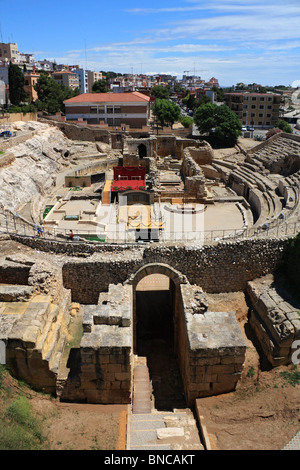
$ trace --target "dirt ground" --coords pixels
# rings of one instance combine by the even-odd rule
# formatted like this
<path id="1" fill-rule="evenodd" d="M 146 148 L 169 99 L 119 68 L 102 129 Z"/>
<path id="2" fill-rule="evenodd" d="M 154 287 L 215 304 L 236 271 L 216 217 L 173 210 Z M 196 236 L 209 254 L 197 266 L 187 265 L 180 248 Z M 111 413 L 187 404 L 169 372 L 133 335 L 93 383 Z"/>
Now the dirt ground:
<path id="1" fill-rule="evenodd" d="M 259 347 L 252 336 L 247 320 L 248 307 L 243 293 L 233 293 L 229 294 L 208 294 L 209 310 L 222 311 L 235 310 L 247 345 L 246 359 L 242 376 L 235 392 L 202 399 L 198 401 L 211 442 L 212 448 L 216 450 L 281 450 L 300 430 L 300 402 L 299 385 L 294 386 L 289 383 L 279 374 L 284 371 L 292 371 L 292 366 L 282 366 L 272 369 L 268 365 L 259 354 Z"/>

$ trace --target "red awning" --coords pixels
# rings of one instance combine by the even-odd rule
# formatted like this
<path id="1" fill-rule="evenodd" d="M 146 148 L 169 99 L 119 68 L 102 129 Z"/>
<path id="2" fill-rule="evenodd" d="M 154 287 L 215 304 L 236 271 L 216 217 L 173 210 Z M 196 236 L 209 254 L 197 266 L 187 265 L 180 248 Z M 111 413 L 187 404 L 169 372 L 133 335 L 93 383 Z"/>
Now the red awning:
<path id="1" fill-rule="evenodd" d="M 116 192 L 130 190 L 130 189 L 135 190 L 145 189 L 145 180 L 114 180 L 112 184 L 111 191 Z"/>

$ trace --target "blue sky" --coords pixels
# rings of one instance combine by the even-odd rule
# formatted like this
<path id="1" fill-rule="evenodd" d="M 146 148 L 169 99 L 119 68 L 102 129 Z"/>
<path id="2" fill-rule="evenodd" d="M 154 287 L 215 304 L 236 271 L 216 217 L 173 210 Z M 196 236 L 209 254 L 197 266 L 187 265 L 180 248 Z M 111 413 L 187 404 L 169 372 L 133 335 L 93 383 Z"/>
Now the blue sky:
<path id="1" fill-rule="evenodd" d="M 20 52 L 33 52 L 37 59 L 55 59 L 58 63 L 77 64 L 92 70 L 112 70 L 123 73 L 169 73 L 181 77 L 184 72 L 189 70 L 207 80 L 213 76 L 219 79 L 220 85 L 227 86 L 240 82 L 251 83 L 255 82 L 263 85 L 290 84 L 300 79 L 300 0 L 168 0 L 136 1 L 53 0 L 49 2 L 16 0 L 12 3 L 5 0 L 0 0 L 1 42 L 17 42 Z"/>

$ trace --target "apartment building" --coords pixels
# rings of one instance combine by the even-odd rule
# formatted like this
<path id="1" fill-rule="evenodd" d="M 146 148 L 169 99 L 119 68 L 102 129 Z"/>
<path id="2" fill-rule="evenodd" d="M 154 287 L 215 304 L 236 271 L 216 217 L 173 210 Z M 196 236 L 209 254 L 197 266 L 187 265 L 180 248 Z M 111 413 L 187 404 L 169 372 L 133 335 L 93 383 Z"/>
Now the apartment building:
<path id="1" fill-rule="evenodd" d="M 89 124 L 97 124 L 104 123 L 114 127 L 119 127 L 123 125 L 128 125 L 133 128 L 140 128 L 148 124 L 148 120 L 150 115 L 150 97 L 138 92 L 130 93 L 88 93 L 80 95 L 64 101 L 66 109 L 66 119 L 71 121 L 82 119 Z"/>
<path id="2" fill-rule="evenodd" d="M 77 73 L 69 71 L 62 71 L 56 72 L 56 71 L 52 73 L 52 78 L 58 83 L 70 88 L 74 90 L 79 87 L 79 77 Z"/>
<path id="3" fill-rule="evenodd" d="M 79 86 L 81 93 L 87 93 L 88 91 L 88 81 L 89 71 L 84 69 L 76 68 L 72 70 L 72 71 L 78 75 L 79 81 Z"/>
<path id="4" fill-rule="evenodd" d="M 11 61 L 13 62 L 18 61 L 19 55 L 18 47 L 16 43 L 0 43 L 0 60 L 9 61 L 7 62 Z"/>
<path id="5" fill-rule="evenodd" d="M 104 78 L 102 73 L 100 72 L 88 71 L 88 85 L 87 92 L 90 93 L 92 92 L 92 87 L 95 82 Z"/>
<path id="6" fill-rule="evenodd" d="M 25 92 L 29 95 L 30 99 L 30 101 L 35 101 L 38 99 L 38 95 L 34 88 L 40 76 L 40 75 L 41 74 L 32 72 L 30 73 L 25 73 L 24 75 L 25 83 L 24 88 Z"/>
<path id="7" fill-rule="evenodd" d="M 243 125 L 249 125 L 257 127 L 273 127 L 279 119 L 279 114 L 281 99 L 281 95 L 268 93 L 248 93 L 226 93 L 225 96 L 226 103 L 230 108 L 231 110 L 235 112 Z"/>

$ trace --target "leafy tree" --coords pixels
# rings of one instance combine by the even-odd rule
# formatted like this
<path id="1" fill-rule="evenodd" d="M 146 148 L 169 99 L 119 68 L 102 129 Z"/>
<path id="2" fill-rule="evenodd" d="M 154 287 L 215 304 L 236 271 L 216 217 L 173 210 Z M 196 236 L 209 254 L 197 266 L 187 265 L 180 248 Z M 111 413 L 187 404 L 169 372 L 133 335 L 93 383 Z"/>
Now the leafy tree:
<path id="1" fill-rule="evenodd" d="M 10 102 L 14 105 L 19 106 L 20 103 L 25 101 L 29 98 L 24 89 L 25 81 L 24 75 L 20 69 L 17 65 L 10 62 L 8 70 L 9 93 Z"/>
<path id="2" fill-rule="evenodd" d="M 224 90 L 215 86 L 214 87 L 213 85 L 212 90 L 215 94 L 217 98 L 217 101 L 220 102 L 224 102 L 225 100 Z"/>
<path id="3" fill-rule="evenodd" d="M 186 128 L 190 127 L 193 123 L 194 122 L 192 118 L 188 116 L 182 116 L 181 120 L 180 118 L 180 123 Z"/>
<path id="4" fill-rule="evenodd" d="M 152 111 L 158 123 L 163 127 L 167 125 L 173 126 L 174 123 L 180 119 L 181 113 L 179 106 L 172 102 L 166 99 L 161 99 L 157 98 L 153 106 Z"/>
<path id="5" fill-rule="evenodd" d="M 195 96 L 189 93 L 182 99 L 182 103 L 188 108 L 192 110 L 194 109 L 196 103 L 196 99 Z"/>
<path id="6" fill-rule="evenodd" d="M 151 96 L 156 98 L 159 99 L 168 99 L 170 95 L 169 88 L 159 85 L 155 85 L 151 90 Z"/>
<path id="7" fill-rule="evenodd" d="M 226 105 L 217 106 L 216 104 L 208 103 L 199 107 L 194 114 L 194 121 L 196 125 L 201 133 L 209 134 L 213 141 L 216 145 L 230 147 L 235 145 L 239 136 L 241 133 L 241 123 L 235 113 Z"/>
<path id="8" fill-rule="evenodd" d="M 95 93 L 104 93 L 108 91 L 107 81 L 104 79 L 98 79 L 100 80 L 95 81 L 92 87 L 92 92 Z"/>
<path id="9" fill-rule="evenodd" d="M 291 126 L 287 122 L 283 120 L 279 120 L 276 125 L 276 127 L 277 127 L 283 131 L 283 132 L 288 133 L 293 133 L 293 130 Z"/>
<path id="10" fill-rule="evenodd" d="M 54 114 L 59 111 L 64 112 L 65 110 L 63 103 L 64 100 L 71 98 L 80 94 L 80 89 L 73 90 L 70 88 L 57 83 L 47 72 L 41 72 L 40 76 L 34 88 L 38 95 L 38 100 L 36 103 L 38 110 L 45 110 L 52 114 Z"/>

